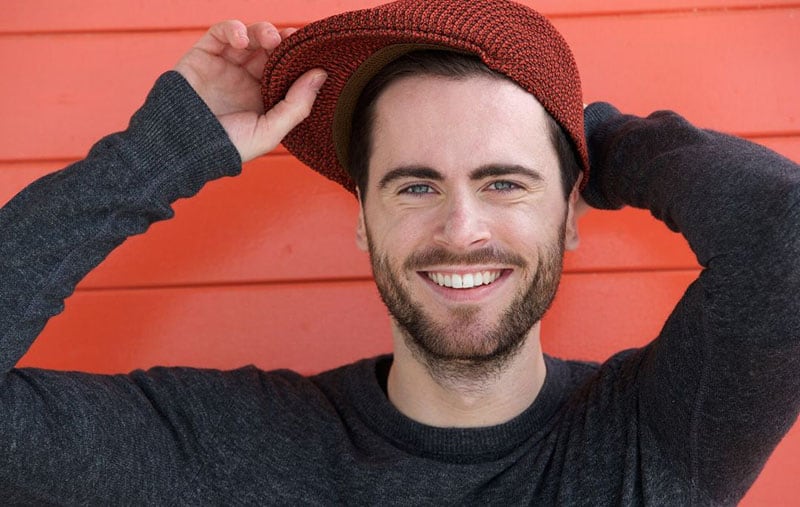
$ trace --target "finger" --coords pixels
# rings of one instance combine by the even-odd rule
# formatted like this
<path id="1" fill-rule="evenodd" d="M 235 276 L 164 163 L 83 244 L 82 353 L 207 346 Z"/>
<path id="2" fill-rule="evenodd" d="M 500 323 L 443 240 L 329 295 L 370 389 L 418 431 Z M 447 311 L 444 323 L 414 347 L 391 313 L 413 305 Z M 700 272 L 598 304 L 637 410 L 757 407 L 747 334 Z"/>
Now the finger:
<path id="1" fill-rule="evenodd" d="M 293 34 L 298 31 L 298 29 L 293 27 L 291 27 L 280 30 L 279 34 L 280 34 L 282 40 L 284 40 Z"/>
<path id="2" fill-rule="evenodd" d="M 240 63 L 253 78 L 260 80 L 263 76 L 264 65 L 271 52 L 277 45 L 273 47 L 269 47 L 277 41 L 279 43 L 297 31 L 297 29 L 292 27 L 283 29 L 279 31 L 271 23 L 259 23 L 248 28 L 252 31 L 251 41 L 255 38 L 262 41 L 261 44 L 268 51 L 255 51 L 250 54 L 248 60 Z M 271 39 L 277 34 L 277 39 Z M 265 37 L 269 39 L 265 41 Z"/>
<path id="3" fill-rule="evenodd" d="M 217 56 L 221 55 L 226 48 L 231 47 L 238 49 L 243 49 L 247 47 L 249 43 L 246 26 L 241 21 L 235 20 L 227 20 L 211 26 L 205 35 L 196 43 L 194 47 L 202 50 Z"/>
<path id="4" fill-rule="evenodd" d="M 262 48 L 268 51 L 272 51 L 281 42 L 282 38 L 279 31 L 273 24 L 266 22 L 260 22 L 248 26 L 248 35 L 250 39 L 250 44 L 249 49 L 253 50 Z"/>
<path id="5" fill-rule="evenodd" d="M 265 51 L 268 53 L 275 49 L 281 41 L 281 37 L 276 27 L 269 22 L 260 22 L 247 27 L 248 44 L 246 48 L 238 48 L 230 46 L 226 47 L 221 54 L 223 58 L 235 64 L 244 66 L 249 69 L 254 66 L 248 63 L 255 58 L 265 61 Z"/>
<path id="6" fill-rule="evenodd" d="M 305 73 L 291 86 L 284 99 L 277 104 L 260 119 L 256 134 L 262 149 L 267 150 L 276 145 L 297 125 L 305 119 L 310 113 L 318 92 L 327 78 L 327 74 L 321 69 L 313 69 Z"/>

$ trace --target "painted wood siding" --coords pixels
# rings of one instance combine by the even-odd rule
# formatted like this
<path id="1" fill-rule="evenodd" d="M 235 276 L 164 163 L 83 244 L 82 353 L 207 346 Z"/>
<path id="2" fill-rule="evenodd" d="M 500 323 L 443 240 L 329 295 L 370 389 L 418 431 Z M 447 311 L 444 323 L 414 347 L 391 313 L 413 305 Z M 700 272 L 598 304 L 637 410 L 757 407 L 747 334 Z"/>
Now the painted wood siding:
<path id="1" fill-rule="evenodd" d="M 196 198 L 177 202 L 175 219 L 154 225 L 146 235 L 131 238 L 83 281 L 61 315 L 53 319 L 23 360 L 24 365 L 116 373 L 159 364 L 229 368 L 251 363 L 267 369 L 284 367 L 310 373 L 390 350 L 388 319 L 371 281 L 368 260 L 354 245 L 355 203 L 349 194 L 305 168 L 282 149 L 246 165 L 242 176 L 210 183 Z M 28 183 L 83 156 L 100 136 L 123 128 L 154 82 L 212 23 L 220 19 L 269 20 L 281 26 L 298 26 L 325 15 L 381 3 L 373 0 L 236 0 L 108 1 L 94 0 L 6 0 L 0 22 L 0 203 L 4 203 Z M 787 1 L 723 0 L 545 0 L 525 2 L 549 15 L 573 47 L 582 74 L 586 101 L 605 100 L 638 115 L 665 108 L 676 110 L 698 125 L 739 134 L 800 162 L 800 3 Z M 562 288 L 542 327 L 545 350 L 553 355 L 600 360 L 623 348 L 642 345 L 651 340 L 699 268 L 683 240 L 640 210 L 593 212 L 581 221 L 582 248 L 568 254 Z M 743 505 L 800 505 L 800 494 L 793 483 L 800 472 L 800 427 L 796 426 L 772 458 Z"/>

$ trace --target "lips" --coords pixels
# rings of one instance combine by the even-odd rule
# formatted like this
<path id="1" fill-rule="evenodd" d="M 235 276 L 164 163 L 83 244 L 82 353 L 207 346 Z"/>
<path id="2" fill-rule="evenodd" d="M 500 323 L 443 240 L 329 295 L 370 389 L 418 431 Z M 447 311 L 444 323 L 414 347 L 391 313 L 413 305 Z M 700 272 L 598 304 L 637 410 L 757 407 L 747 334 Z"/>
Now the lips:
<path id="1" fill-rule="evenodd" d="M 462 273 L 427 272 L 427 277 L 439 286 L 456 289 L 467 289 L 490 284 L 497 280 L 502 273 L 502 270 L 492 270 L 488 271 L 482 271 Z"/>

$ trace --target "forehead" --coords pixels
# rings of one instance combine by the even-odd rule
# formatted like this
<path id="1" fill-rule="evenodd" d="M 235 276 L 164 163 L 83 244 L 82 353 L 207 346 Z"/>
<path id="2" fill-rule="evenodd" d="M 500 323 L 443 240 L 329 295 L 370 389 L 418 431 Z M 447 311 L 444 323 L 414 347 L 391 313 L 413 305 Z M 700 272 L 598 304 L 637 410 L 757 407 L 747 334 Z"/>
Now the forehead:
<path id="1" fill-rule="evenodd" d="M 558 171 L 555 153 L 548 130 L 545 110 L 533 96 L 509 80 L 483 75 L 460 78 L 421 75 L 401 78 L 387 87 L 376 101 L 370 162 L 370 182 L 374 182 L 384 173 L 396 167 L 413 165 L 431 167 L 443 173 L 456 175 L 487 164 L 513 164 L 534 167 L 546 176 L 551 173 L 556 176 Z"/>

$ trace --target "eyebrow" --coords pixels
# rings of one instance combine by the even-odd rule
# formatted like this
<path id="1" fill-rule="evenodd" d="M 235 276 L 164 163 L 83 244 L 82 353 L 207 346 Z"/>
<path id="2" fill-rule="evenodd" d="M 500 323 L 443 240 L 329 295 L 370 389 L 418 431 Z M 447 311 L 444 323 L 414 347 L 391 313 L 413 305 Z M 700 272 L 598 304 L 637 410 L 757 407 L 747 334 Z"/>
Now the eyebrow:
<path id="1" fill-rule="evenodd" d="M 470 179 L 476 181 L 492 177 L 515 175 L 519 175 L 524 176 L 538 182 L 544 181 L 543 176 L 538 171 L 524 166 L 513 164 L 509 165 L 503 164 L 489 164 L 480 167 L 474 170 L 470 174 Z M 388 172 L 382 177 L 378 183 L 378 189 L 384 189 L 393 181 L 406 178 L 415 178 L 436 181 L 443 181 L 445 178 L 441 173 L 431 168 L 423 166 L 402 166 Z"/>
<path id="2" fill-rule="evenodd" d="M 394 180 L 406 178 L 414 178 L 438 181 L 443 181 L 444 179 L 443 175 L 437 171 L 428 167 L 420 166 L 407 166 L 394 169 L 388 172 L 382 177 L 378 183 L 378 189 L 384 189 Z"/>
<path id="3" fill-rule="evenodd" d="M 510 165 L 500 164 L 490 164 L 479 167 L 470 174 L 470 179 L 475 180 L 479 180 L 491 177 L 514 175 L 524 176 L 536 182 L 543 182 L 544 178 L 541 173 L 533 169 L 523 166 L 514 164 Z"/>

